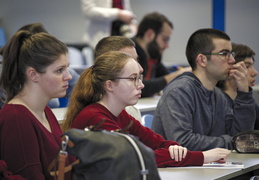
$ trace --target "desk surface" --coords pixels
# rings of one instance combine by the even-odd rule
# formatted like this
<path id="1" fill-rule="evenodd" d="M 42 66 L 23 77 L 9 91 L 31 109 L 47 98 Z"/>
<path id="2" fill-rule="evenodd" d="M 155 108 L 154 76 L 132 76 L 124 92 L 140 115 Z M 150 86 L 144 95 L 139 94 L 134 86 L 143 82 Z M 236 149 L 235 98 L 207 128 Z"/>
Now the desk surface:
<path id="1" fill-rule="evenodd" d="M 220 169 L 198 168 L 193 168 L 189 167 L 183 168 L 185 167 L 175 168 L 159 168 L 159 172 L 161 179 L 162 180 L 170 180 L 174 179 L 189 180 L 189 179 L 194 180 L 207 180 L 211 179 L 224 180 L 239 176 L 252 171 L 259 169 L 259 154 L 247 154 L 231 153 L 230 157 L 226 160 L 228 161 L 237 162 L 243 162 L 244 164 L 244 168 L 240 169 Z"/>
<path id="2" fill-rule="evenodd" d="M 134 106 L 140 110 L 140 112 L 144 112 L 153 111 L 155 110 L 158 102 L 160 98 L 160 96 L 156 96 L 148 98 L 143 98 L 139 99 L 138 103 Z M 63 108 L 52 108 L 52 110 L 60 124 L 63 122 L 64 118 L 67 108 L 65 107 Z"/>
<path id="3" fill-rule="evenodd" d="M 153 96 L 155 97 L 143 98 L 139 99 L 137 104 L 134 106 L 140 110 L 140 112 L 155 111 L 156 108 L 159 100 L 160 98 L 160 96 Z"/>

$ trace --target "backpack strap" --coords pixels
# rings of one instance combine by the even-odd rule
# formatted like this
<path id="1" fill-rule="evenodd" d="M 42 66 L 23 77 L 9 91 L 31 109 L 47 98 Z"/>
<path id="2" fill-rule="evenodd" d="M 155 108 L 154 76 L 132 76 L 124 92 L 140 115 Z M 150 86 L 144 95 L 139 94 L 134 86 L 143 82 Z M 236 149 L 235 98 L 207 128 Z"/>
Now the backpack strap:
<path id="1" fill-rule="evenodd" d="M 72 166 L 75 164 L 79 163 L 79 159 L 77 160 L 73 163 L 65 167 L 66 161 L 68 154 L 66 150 L 68 144 L 71 148 L 72 147 L 75 145 L 68 139 L 70 138 L 66 135 L 62 137 L 62 142 L 61 147 L 62 145 L 61 149 L 58 154 L 58 157 L 53 160 L 49 166 L 48 169 L 50 171 L 50 175 L 53 176 L 55 176 L 55 180 L 57 176 L 58 178 L 58 180 L 64 180 L 64 174 L 72 170 Z M 52 171 L 50 170 L 53 169 L 56 165 L 58 161 L 58 170 Z"/>

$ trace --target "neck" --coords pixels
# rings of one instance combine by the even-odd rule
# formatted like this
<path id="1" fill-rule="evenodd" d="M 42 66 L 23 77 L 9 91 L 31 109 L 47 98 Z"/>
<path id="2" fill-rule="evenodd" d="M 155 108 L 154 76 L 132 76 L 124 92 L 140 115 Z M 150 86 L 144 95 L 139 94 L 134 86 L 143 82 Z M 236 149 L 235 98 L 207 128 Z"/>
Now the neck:
<path id="1" fill-rule="evenodd" d="M 36 114 L 41 117 L 42 117 L 42 114 L 44 114 L 44 110 L 47 104 L 50 99 L 44 98 L 44 96 L 43 95 L 39 96 L 39 93 L 33 93 L 35 92 L 39 92 L 34 90 L 33 89 L 29 90 L 31 88 L 25 87 L 24 88 L 19 94 L 18 94 L 9 102 L 7 103 L 12 104 L 19 104 L 23 105 L 28 108 L 28 109 Z"/>
<path id="2" fill-rule="evenodd" d="M 142 38 L 138 38 L 140 37 L 136 38 L 136 41 L 138 44 L 143 50 L 148 58 L 150 58 L 149 54 L 147 50 L 147 42 Z"/>
<path id="3" fill-rule="evenodd" d="M 105 97 L 103 97 L 98 103 L 102 105 L 108 109 L 113 115 L 117 117 L 122 111 L 125 107 L 120 107 L 119 103 L 109 100 Z"/>
<path id="4" fill-rule="evenodd" d="M 9 103 L 10 104 L 19 104 L 25 106 L 25 107 L 39 116 L 42 116 L 43 111 L 44 113 L 45 106 L 40 107 L 36 105 L 35 104 L 30 98 L 26 98 L 26 96 L 24 96 L 18 95 L 14 97 Z"/>
<path id="5" fill-rule="evenodd" d="M 22 96 L 21 93 L 16 96 L 10 101 L 9 100 L 8 104 L 19 104 L 25 106 L 34 116 L 49 132 L 53 132 L 51 130 L 51 128 L 45 113 L 44 110 L 46 106 L 46 104 L 39 100 L 40 99 L 34 98 L 34 99 L 29 96 L 23 95 Z"/>
<path id="6" fill-rule="evenodd" d="M 195 70 L 197 71 L 193 71 L 194 75 L 199 79 L 205 88 L 211 91 L 215 88 L 217 81 L 212 78 L 207 76 L 207 74 L 202 71 Z"/>

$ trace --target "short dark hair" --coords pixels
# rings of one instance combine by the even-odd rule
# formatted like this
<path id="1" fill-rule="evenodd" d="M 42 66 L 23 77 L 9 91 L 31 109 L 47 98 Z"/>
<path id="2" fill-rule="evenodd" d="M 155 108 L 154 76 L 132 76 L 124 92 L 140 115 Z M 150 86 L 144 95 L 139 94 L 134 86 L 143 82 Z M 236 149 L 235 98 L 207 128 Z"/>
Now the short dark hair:
<path id="1" fill-rule="evenodd" d="M 104 53 L 111 51 L 118 51 L 124 48 L 129 47 L 135 47 L 135 43 L 130 39 L 126 37 L 120 36 L 108 36 L 110 37 L 106 37 L 100 40 L 97 44 L 94 51 L 94 57 L 96 58 Z"/>
<path id="2" fill-rule="evenodd" d="M 174 28 L 172 22 L 164 15 L 160 13 L 156 12 L 151 12 L 153 13 L 146 14 L 140 22 L 138 26 L 138 29 L 136 37 L 138 37 L 142 38 L 147 30 L 150 29 L 151 29 L 157 34 L 159 34 L 161 32 L 163 25 L 163 23 L 167 23 L 172 29 Z"/>
<path id="3" fill-rule="evenodd" d="M 230 41 L 230 37 L 224 32 L 220 30 L 210 28 L 206 28 L 204 29 L 200 29 L 194 32 L 190 37 L 187 43 L 186 50 L 186 56 L 189 63 L 193 70 L 197 69 L 196 58 L 198 54 L 209 53 L 215 49 L 215 45 L 213 43 L 213 39 L 224 39 Z"/>
<path id="4" fill-rule="evenodd" d="M 235 52 L 235 59 L 236 63 L 239 62 L 243 61 L 247 58 L 251 58 L 250 57 L 254 60 L 255 60 L 254 57 L 256 55 L 254 51 L 248 46 L 243 44 L 232 43 L 232 51 Z"/>

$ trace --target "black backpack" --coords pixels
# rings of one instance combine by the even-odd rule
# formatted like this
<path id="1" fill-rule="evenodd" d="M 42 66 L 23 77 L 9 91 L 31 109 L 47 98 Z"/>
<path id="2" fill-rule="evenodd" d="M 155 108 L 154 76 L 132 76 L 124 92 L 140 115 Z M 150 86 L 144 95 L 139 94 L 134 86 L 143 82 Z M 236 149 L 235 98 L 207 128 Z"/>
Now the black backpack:
<path id="1" fill-rule="evenodd" d="M 73 180 L 103 180 L 107 179 L 112 180 L 160 180 L 156 164 L 153 150 L 143 144 L 134 136 L 118 132 L 114 132 L 103 130 L 88 130 L 71 129 L 63 134 L 63 139 L 67 139 L 63 143 L 63 150 L 61 150 L 61 154 L 65 152 L 64 150 L 67 143 L 66 151 L 78 158 L 78 162 L 72 165 Z M 52 176 L 56 174 L 52 172 Z"/>

